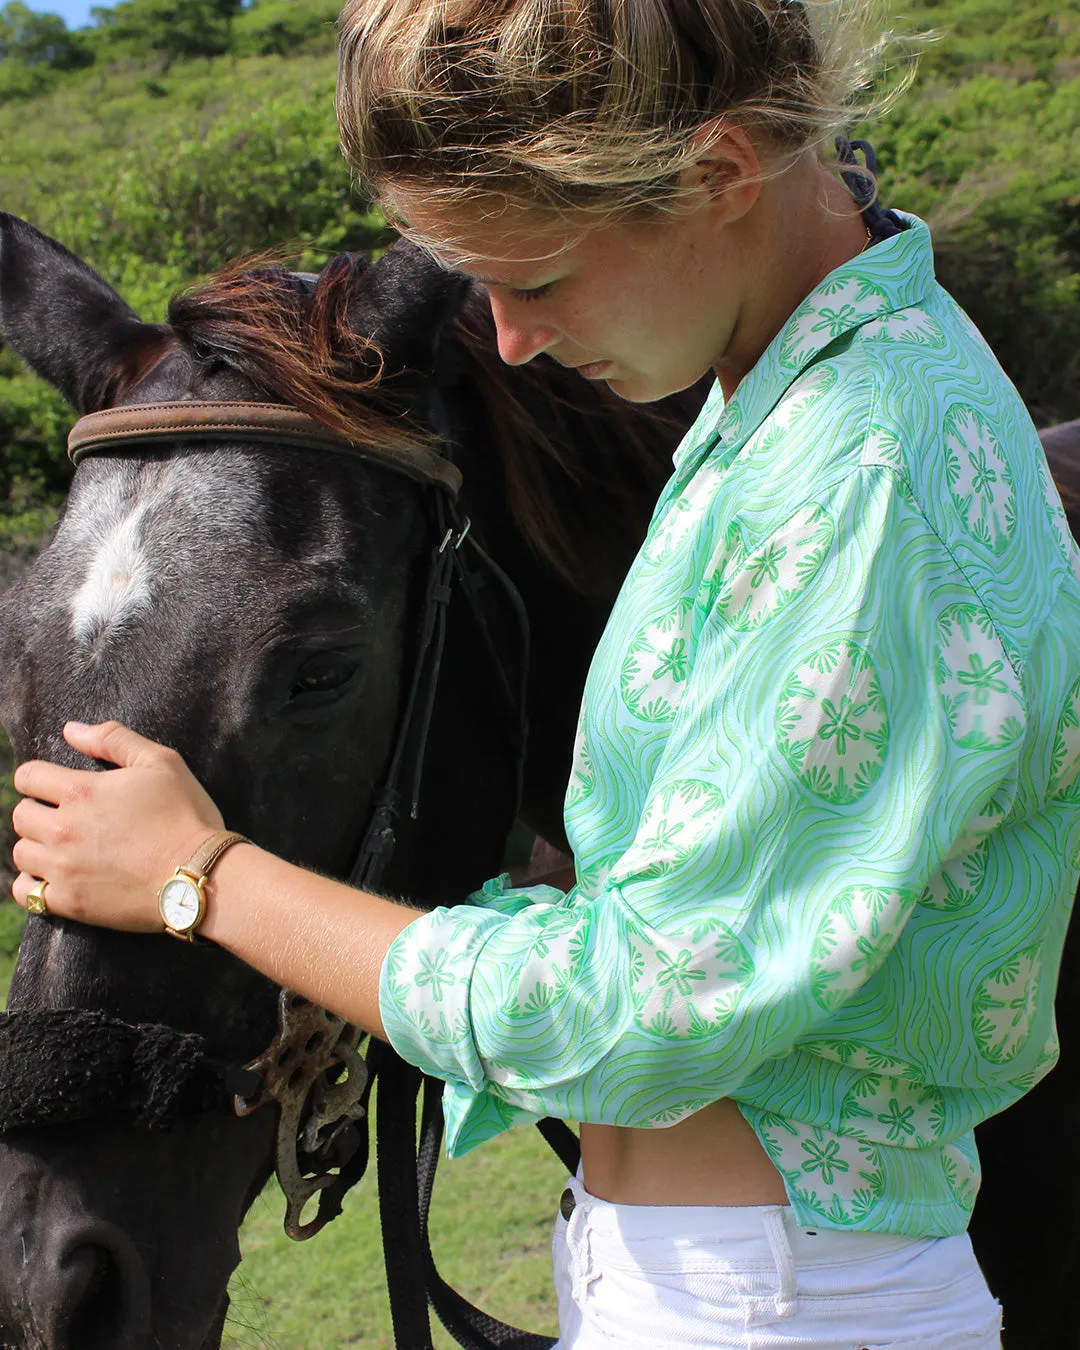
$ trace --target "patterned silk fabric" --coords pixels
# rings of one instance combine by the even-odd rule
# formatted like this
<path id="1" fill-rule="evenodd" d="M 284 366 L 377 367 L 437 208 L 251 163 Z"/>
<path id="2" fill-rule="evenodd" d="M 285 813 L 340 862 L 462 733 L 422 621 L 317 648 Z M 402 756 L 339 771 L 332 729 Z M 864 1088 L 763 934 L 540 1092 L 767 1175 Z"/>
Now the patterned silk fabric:
<path id="1" fill-rule="evenodd" d="M 459 908 L 437 910 L 406 928 L 384 963 L 380 1003 L 388 1035 L 403 1057 L 445 1080 L 449 1151 L 458 1155 L 508 1126 L 542 1116 L 638 1127 L 664 1127 L 724 1095 L 734 1098 L 782 1174 L 799 1223 L 926 1236 L 963 1232 L 979 1185 L 972 1127 L 1026 1092 L 1056 1061 L 1052 998 L 1080 852 L 1080 562 L 1028 414 L 973 325 L 934 281 L 929 229 L 905 215 L 904 230 L 833 271 L 795 313 L 726 406 L 717 390 L 676 454 L 676 468 L 614 610 L 588 676 L 566 813 L 579 881 L 569 894 L 493 881 Z"/>

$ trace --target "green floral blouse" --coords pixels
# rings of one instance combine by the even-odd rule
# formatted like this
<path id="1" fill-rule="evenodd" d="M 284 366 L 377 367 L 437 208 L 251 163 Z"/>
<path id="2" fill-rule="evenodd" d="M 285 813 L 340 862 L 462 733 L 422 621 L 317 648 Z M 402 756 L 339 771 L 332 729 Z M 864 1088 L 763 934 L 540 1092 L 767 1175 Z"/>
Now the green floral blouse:
<path id="1" fill-rule="evenodd" d="M 675 468 L 601 641 L 586 686 L 565 815 L 578 873 L 571 893 L 493 880 L 464 905 L 420 917 L 397 938 L 382 969 L 381 1009 L 389 1039 L 405 1058 L 444 1080 L 449 1152 L 458 1155 L 509 1126 L 541 1117 L 663 1128 L 722 1096 L 733 1097 L 782 1174 L 799 1223 L 926 1236 L 964 1231 L 979 1182 L 972 1127 L 1027 1092 L 1057 1058 L 1052 1001 L 1080 852 L 1080 563 L 1034 430 L 1018 396 L 970 321 L 935 281 L 928 227 L 907 215 L 904 230 L 835 270 L 797 310 L 726 406 L 716 390 L 675 456 Z"/>

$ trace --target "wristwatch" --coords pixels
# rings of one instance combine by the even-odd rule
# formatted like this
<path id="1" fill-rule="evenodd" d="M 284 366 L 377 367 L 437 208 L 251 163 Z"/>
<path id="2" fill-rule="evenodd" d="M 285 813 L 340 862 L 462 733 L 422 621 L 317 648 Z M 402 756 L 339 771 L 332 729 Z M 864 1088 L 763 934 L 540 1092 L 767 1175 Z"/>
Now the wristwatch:
<path id="1" fill-rule="evenodd" d="M 236 843 L 251 842 L 237 832 L 219 831 L 210 836 L 174 874 L 163 884 L 158 893 L 158 907 L 165 931 L 174 937 L 191 942 L 204 918 L 206 907 L 205 886 L 211 870 L 226 850 Z"/>

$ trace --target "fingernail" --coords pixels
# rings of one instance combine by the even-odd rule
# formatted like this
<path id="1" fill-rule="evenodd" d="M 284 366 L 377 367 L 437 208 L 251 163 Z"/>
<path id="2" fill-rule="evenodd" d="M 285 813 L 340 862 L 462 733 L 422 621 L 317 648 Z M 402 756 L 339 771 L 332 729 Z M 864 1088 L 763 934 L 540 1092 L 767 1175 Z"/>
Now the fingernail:
<path id="1" fill-rule="evenodd" d="M 76 732 L 89 729 L 89 724 L 78 721 L 68 721 L 65 725 L 64 730 L 74 730 Z"/>

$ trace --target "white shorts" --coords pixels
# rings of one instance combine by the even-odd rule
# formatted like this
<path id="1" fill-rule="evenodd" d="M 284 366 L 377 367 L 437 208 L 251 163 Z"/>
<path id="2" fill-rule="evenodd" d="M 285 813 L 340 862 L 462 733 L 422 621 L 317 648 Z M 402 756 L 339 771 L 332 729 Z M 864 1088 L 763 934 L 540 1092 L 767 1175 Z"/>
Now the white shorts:
<path id="1" fill-rule="evenodd" d="M 923 1239 L 798 1227 L 788 1207 L 657 1207 L 614 1205 L 590 1196 L 578 1179 L 569 1179 L 556 1223 L 552 1247 L 561 1327 L 557 1350 L 659 1350 L 666 1346 L 714 1350 L 1001 1350 L 1001 1309 L 988 1290 L 967 1236 Z"/>

